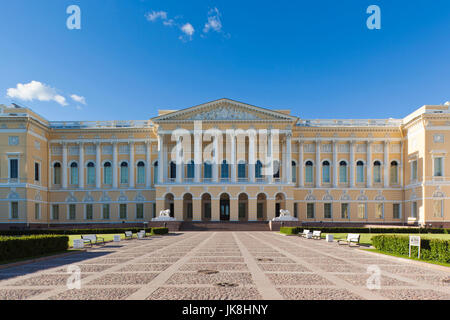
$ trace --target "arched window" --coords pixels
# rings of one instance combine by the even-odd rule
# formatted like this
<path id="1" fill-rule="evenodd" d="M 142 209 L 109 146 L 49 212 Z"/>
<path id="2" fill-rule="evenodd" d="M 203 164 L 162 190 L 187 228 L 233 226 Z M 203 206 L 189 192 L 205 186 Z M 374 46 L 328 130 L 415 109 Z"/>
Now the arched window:
<path id="1" fill-rule="evenodd" d="M 103 180 L 105 185 L 111 185 L 112 183 L 112 167 L 110 162 L 105 162 L 103 166 L 103 176 L 104 174 Z"/>
<path id="2" fill-rule="evenodd" d="M 212 167 L 211 163 L 207 162 L 205 162 L 204 165 L 204 179 L 211 179 L 212 177 Z"/>
<path id="3" fill-rule="evenodd" d="M 187 166 L 187 170 L 186 175 L 188 179 L 193 179 L 195 174 L 195 170 L 194 170 L 195 168 L 194 161 L 192 160 L 188 162 Z"/>
<path id="4" fill-rule="evenodd" d="M 357 164 L 357 168 L 356 172 L 357 176 L 356 179 L 357 183 L 363 183 L 364 181 L 364 165 L 363 161 L 358 161 Z"/>
<path id="5" fill-rule="evenodd" d="M 262 178 L 262 164 L 260 160 L 257 160 L 255 167 L 255 178 L 258 179 Z"/>
<path id="6" fill-rule="evenodd" d="M 145 164 L 143 161 L 139 161 L 137 165 L 137 184 L 144 184 L 145 182 Z"/>
<path id="7" fill-rule="evenodd" d="M 347 183 L 347 163 L 345 161 L 341 161 L 339 165 L 339 177 L 340 183 Z"/>
<path id="8" fill-rule="evenodd" d="M 374 182 L 376 183 L 380 183 L 381 181 L 381 163 L 379 161 L 375 161 L 374 164 L 373 172 L 374 176 Z"/>
<path id="9" fill-rule="evenodd" d="M 87 165 L 87 184 L 90 185 L 94 185 L 96 182 L 95 164 L 93 162 L 89 162 Z"/>
<path id="10" fill-rule="evenodd" d="M 123 184 L 127 184 L 128 182 L 128 178 L 129 174 L 128 165 L 126 162 L 122 162 L 120 166 L 120 183 Z"/>
<path id="11" fill-rule="evenodd" d="M 229 175 L 229 167 L 226 161 L 227 160 L 223 160 L 222 164 L 221 165 L 221 178 L 224 179 L 228 179 Z"/>
<path id="12" fill-rule="evenodd" d="M 322 166 L 322 179 L 323 183 L 330 183 L 330 163 L 327 161 L 323 161 Z"/>
<path id="13" fill-rule="evenodd" d="M 391 162 L 390 173 L 390 183 L 393 184 L 398 184 L 398 165 L 397 161 L 393 161 Z"/>
<path id="14" fill-rule="evenodd" d="M 76 162 L 73 162 L 70 166 L 70 184 L 75 185 L 79 184 L 78 183 L 78 166 Z"/>
<path id="15" fill-rule="evenodd" d="M 295 183 L 296 183 L 297 173 L 297 169 L 295 160 L 294 162 L 293 160 L 291 164 L 292 172 L 292 182 Z"/>
<path id="16" fill-rule="evenodd" d="M 176 179 L 176 165 L 174 161 L 171 161 L 170 164 L 170 179 Z"/>
<path id="17" fill-rule="evenodd" d="M 312 183 L 313 181 L 313 165 L 312 161 L 307 161 L 305 164 L 305 183 Z"/>
<path id="18" fill-rule="evenodd" d="M 58 162 L 57 161 L 54 165 L 54 169 L 53 174 L 54 172 L 53 176 L 54 180 L 53 180 L 55 185 L 57 185 L 61 184 L 61 164 Z"/>
<path id="19" fill-rule="evenodd" d="M 240 161 L 238 165 L 238 179 L 245 179 L 246 177 L 246 163 L 244 161 Z"/>
<path id="20" fill-rule="evenodd" d="M 159 172 L 158 167 L 158 161 L 155 161 L 155 162 L 153 166 L 153 172 L 154 184 L 157 184 L 158 182 L 158 176 Z"/>

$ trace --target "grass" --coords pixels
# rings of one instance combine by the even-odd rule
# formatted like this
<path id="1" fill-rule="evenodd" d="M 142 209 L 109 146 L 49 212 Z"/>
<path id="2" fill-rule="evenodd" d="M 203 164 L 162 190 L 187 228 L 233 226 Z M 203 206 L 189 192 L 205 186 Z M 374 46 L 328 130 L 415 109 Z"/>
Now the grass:
<path id="1" fill-rule="evenodd" d="M 450 240 L 450 234 L 411 234 L 412 235 L 420 235 L 422 238 L 427 239 L 437 239 Z M 378 234 L 374 233 L 360 233 L 360 244 L 365 245 L 370 245 L 372 244 L 371 239 L 372 237 L 377 235 L 381 235 L 381 233 Z M 347 235 L 347 233 L 328 233 L 333 235 L 334 239 L 337 240 L 346 239 Z M 395 233 L 389 233 L 388 235 L 408 236 L 409 234 Z M 327 233 L 322 233 L 322 238 L 326 238 L 325 237 Z"/>
<path id="2" fill-rule="evenodd" d="M 430 263 L 447 267 L 450 267 L 450 263 L 439 262 L 431 260 L 425 260 L 419 259 L 416 257 L 410 257 L 406 255 L 402 255 L 393 253 L 389 253 L 375 249 L 362 249 L 368 251 L 382 254 L 392 256 L 403 258 L 411 260 L 419 261 L 423 262 Z"/>
<path id="3" fill-rule="evenodd" d="M 105 242 L 113 241 L 114 237 L 114 235 L 120 235 L 122 241 L 123 240 L 125 239 L 125 235 L 123 234 L 97 234 L 97 237 L 105 238 L 104 239 Z M 69 237 L 69 247 L 73 247 L 73 240 L 76 239 L 81 239 L 81 235 L 77 234 L 79 235 L 68 235 Z M 133 234 L 133 238 L 137 239 L 137 235 L 135 234 Z M 146 233 L 146 235 L 147 237 L 151 235 L 150 233 Z"/>

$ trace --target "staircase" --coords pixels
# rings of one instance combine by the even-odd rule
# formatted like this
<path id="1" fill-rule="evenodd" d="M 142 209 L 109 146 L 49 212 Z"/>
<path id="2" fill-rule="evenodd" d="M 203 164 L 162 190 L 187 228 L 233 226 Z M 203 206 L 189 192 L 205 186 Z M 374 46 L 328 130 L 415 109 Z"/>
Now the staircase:
<path id="1" fill-rule="evenodd" d="M 268 222 L 264 221 L 250 222 L 242 222 L 220 221 L 216 221 L 212 222 L 182 222 L 179 230 L 182 231 L 270 231 Z"/>

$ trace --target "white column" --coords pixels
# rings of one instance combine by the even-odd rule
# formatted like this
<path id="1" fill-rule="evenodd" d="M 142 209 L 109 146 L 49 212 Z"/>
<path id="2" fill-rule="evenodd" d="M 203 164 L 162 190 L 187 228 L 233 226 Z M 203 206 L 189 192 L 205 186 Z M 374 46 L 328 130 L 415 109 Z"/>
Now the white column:
<path id="1" fill-rule="evenodd" d="M 130 151 L 129 158 L 129 163 L 130 161 L 129 168 L 129 186 L 130 188 L 134 188 L 135 184 L 135 171 L 134 166 L 135 168 L 134 161 L 134 142 L 130 142 L 129 145 L 129 153 Z"/>
<path id="2" fill-rule="evenodd" d="M 399 169 L 400 173 L 399 171 L 400 181 L 400 186 L 403 186 L 403 162 L 404 164 L 403 156 L 404 152 L 403 154 L 403 142 L 402 140 L 400 145 L 401 151 L 401 153 Z"/>
<path id="3" fill-rule="evenodd" d="M 291 142 L 292 134 L 289 132 L 286 137 L 286 146 L 285 151 L 286 149 L 285 157 L 286 155 L 286 175 L 287 183 L 292 183 L 292 167 Z"/>
<path id="4" fill-rule="evenodd" d="M 249 182 L 254 183 L 255 181 L 255 134 L 252 129 L 249 135 L 249 161 L 248 170 Z"/>
<path id="5" fill-rule="evenodd" d="M 213 140 L 214 157 L 213 158 L 213 180 L 214 182 L 218 182 L 219 180 L 218 168 L 219 164 L 219 142 L 218 140 L 219 138 L 217 134 L 215 134 Z"/>
<path id="6" fill-rule="evenodd" d="M 177 136 L 176 149 L 176 160 L 175 158 L 176 166 L 176 182 L 178 183 L 182 183 L 183 179 L 183 158 L 182 156 L 183 148 L 181 136 L 179 136 L 178 138 Z"/>
<path id="7" fill-rule="evenodd" d="M 303 141 L 299 141 L 299 145 L 298 164 L 299 175 L 298 176 L 298 185 L 299 187 L 303 187 L 304 185 L 304 163 L 303 144 L 304 146 Z"/>
<path id="8" fill-rule="evenodd" d="M 367 172 L 367 187 L 372 187 L 372 156 L 371 147 L 372 143 L 371 141 L 367 141 L 367 151 L 366 149 L 367 155 L 367 166 L 366 164 Z"/>
<path id="9" fill-rule="evenodd" d="M 68 183 L 68 178 L 67 155 L 67 145 L 68 144 L 64 143 L 62 145 L 62 187 L 65 189 L 67 189 Z"/>
<path id="10" fill-rule="evenodd" d="M 163 156 L 164 148 L 164 136 L 161 134 L 159 134 L 158 137 L 158 183 L 160 183 L 160 184 L 164 182 L 164 154 Z"/>
<path id="11" fill-rule="evenodd" d="M 385 188 L 389 187 L 389 141 L 385 141 L 384 144 L 384 161 L 383 159 L 384 165 L 384 186 Z"/>
<path id="12" fill-rule="evenodd" d="M 146 184 L 146 188 L 150 188 L 151 186 L 152 181 L 151 177 L 151 171 L 152 167 L 151 160 L 151 142 L 150 140 L 146 142 Z"/>
<path id="13" fill-rule="evenodd" d="M 321 165 L 320 154 L 320 150 L 321 144 L 319 140 L 317 140 L 316 143 L 316 187 L 320 187 L 321 183 Z"/>
<path id="14" fill-rule="evenodd" d="M 274 161 L 273 140 L 273 133 L 269 130 L 268 134 L 267 143 L 268 143 L 266 159 L 266 166 L 265 164 L 266 170 L 266 175 L 267 183 L 272 183 L 273 181 Z"/>
<path id="15" fill-rule="evenodd" d="M 337 153 L 338 155 L 337 148 L 337 143 L 334 139 L 332 142 L 333 152 L 333 187 L 337 187 L 338 185 L 338 164 Z"/>
<path id="16" fill-rule="evenodd" d="M 353 188 L 355 185 L 355 163 L 354 154 L 355 145 L 354 141 L 350 141 L 349 144 L 350 150 L 349 163 L 350 161 L 349 168 L 350 172 L 349 170 L 350 187 Z"/>
<path id="17" fill-rule="evenodd" d="M 82 189 L 84 188 L 84 146 L 82 142 L 80 142 L 79 145 L 79 188 Z"/>
<path id="18" fill-rule="evenodd" d="M 98 190 L 101 186 L 101 146 L 100 142 L 97 142 L 96 145 L 96 168 L 96 187 Z"/>
<path id="19" fill-rule="evenodd" d="M 113 188 L 118 188 L 118 146 L 117 142 L 113 142 L 112 144 L 113 148 L 113 157 L 112 170 L 113 176 L 112 174 L 113 180 Z"/>
<path id="20" fill-rule="evenodd" d="M 201 176 L 202 158 L 202 154 L 203 152 L 201 146 L 201 133 L 196 133 L 194 136 L 194 180 L 196 183 L 200 183 Z"/>
<path id="21" fill-rule="evenodd" d="M 236 137 L 234 133 L 232 134 L 229 135 L 229 136 L 231 140 L 231 160 L 230 158 L 231 166 L 231 181 L 234 183 L 238 182 L 237 181 L 236 166 L 237 168 L 236 161 Z"/>
<path id="22" fill-rule="evenodd" d="M 281 148 L 280 174 L 281 181 L 284 183 L 287 183 L 287 170 L 286 151 L 286 146 L 285 141 L 281 141 Z"/>

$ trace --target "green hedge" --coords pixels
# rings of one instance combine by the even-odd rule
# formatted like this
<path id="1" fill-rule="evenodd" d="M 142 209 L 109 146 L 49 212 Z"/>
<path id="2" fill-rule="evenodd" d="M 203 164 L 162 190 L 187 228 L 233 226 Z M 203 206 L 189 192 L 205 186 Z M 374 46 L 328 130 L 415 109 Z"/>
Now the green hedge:
<path id="1" fill-rule="evenodd" d="M 162 227 L 153 227 L 155 228 L 151 228 L 151 233 L 157 235 L 168 234 L 169 230 L 168 228 Z"/>
<path id="2" fill-rule="evenodd" d="M 428 260 L 446 263 L 450 263 L 450 240 L 432 239 L 421 239 L 421 252 L 420 259 L 424 260 Z M 372 238 L 372 244 L 376 249 L 384 252 L 408 256 L 409 254 L 409 236 L 383 235 L 378 235 L 373 237 Z M 418 247 L 412 247 L 411 252 L 411 257 L 417 257 L 418 253 Z"/>
<path id="3" fill-rule="evenodd" d="M 411 234 L 419 233 L 446 234 L 450 234 L 450 229 L 436 228 L 384 228 L 378 227 L 374 228 L 350 227 L 313 227 L 303 226 L 301 227 L 284 227 L 287 228 L 292 228 L 297 229 L 294 233 L 302 233 L 304 229 L 313 231 L 318 230 L 324 233 L 402 233 Z M 281 227 L 280 230 L 281 233 Z"/>
<path id="4" fill-rule="evenodd" d="M 5 261 L 38 256 L 47 254 L 61 252 L 68 249 L 69 236 L 45 235 L 33 235 L 31 236 L 9 237 L 0 237 L 0 261 Z"/>
<path id="5" fill-rule="evenodd" d="M 1 230 L 0 235 L 6 236 L 29 235 L 47 235 L 45 234 L 61 235 L 96 234 L 114 234 L 123 233 L 126 231 L 131 231 L 135 233 L 145 229 L 146 232 L 150 233 L 152 228 L 143 228 L 133 227 L 131 228 L 97 228 L 75 229 L 46 229 L 38 230 L 40 229 L 32 230 Z"/>
<path id="6" fill-rule="evenodd" d="M 299 232 L 299 228 L 297 227 L 280 227 L 280 233 L 287 234 L 287 235 L 291 235 L 298 234 Z"/>

